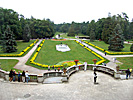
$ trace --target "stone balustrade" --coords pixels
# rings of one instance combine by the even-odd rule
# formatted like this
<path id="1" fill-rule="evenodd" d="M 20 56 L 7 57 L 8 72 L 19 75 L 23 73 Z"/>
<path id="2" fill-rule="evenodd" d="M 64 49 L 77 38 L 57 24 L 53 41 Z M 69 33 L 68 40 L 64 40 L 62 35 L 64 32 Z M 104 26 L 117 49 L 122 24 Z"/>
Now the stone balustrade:
<path id="1" fill-rule="evenodd" d="M 67 82 L 69 78 L 72 74 L 81 70 L 84 70 L 84 65 L 73 65 L 75 66 L 68 67 L 66 70 L 66 74 L 62 73 L 64 72 L 60 70 L 61 71 L 48 71 L 42 74 L 29 74 L 30 79 L 29 82 L 36 82 L 41 83 L 45 80 L 44 79 L 51 77 L 62 77 L 62 82 Z M 87 66 L 87 70 L 93 70 L 94 66 L 96 69 L 96 71 L 102 72 L 106 74 L 108 74 L 115 78 L 120 78 L 120 74 L 121 75 L 125 74 L 125 70 L 122 70 L 116 71 L 116 69 L 111 68 L 107 66 L 100 65 L 88 64 Z M 9 80 L 9 72 L 7 72 L 3 70 L 0 69 L 0 78 L 2 78 L 7 81 Z M 16 81 L 18 80 L 17 77 L 17 73 L 16 76 Z M 77 69 L 78 66 L 78 71 Z"/>

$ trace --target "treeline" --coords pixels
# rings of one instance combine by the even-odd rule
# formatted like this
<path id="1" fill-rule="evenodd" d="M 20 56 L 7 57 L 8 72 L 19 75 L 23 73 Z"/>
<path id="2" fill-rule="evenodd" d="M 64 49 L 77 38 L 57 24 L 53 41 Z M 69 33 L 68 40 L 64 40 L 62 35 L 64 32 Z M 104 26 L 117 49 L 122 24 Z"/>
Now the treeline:
<path id="1" fill-rule="evenodd" d="M 30 32 L 31 36 L 30 38 L 34 39 L 35 38 L 48 38 L 54 36 L 54 24 L 51 20 L 50 22 L 50 19 L 45 19 L 41 20 L 39 19 L 35 19 L 35 18 L 31 16 L 31 18 L 30 19 L 26 18 L 21 14 L 19 14 L 13 10 L 12 9 L 8 9 L 0 8 L 0 38 L 2 37 L 2 33 L 3 35 L 8 25 L 15 36 L 16 41 L 17 40 L 21 40 L 25 37 L 22 37 L 26 35 L 24 35 L 25 33 L 24 34 L 25 30 L 25 26 L 29 25 L 27 26 L 29 27 L 31 34 Z"/>
<path id="2" fill-rule="evenodd" d="M 122 13 L 121 15 L 119 14 L 111 16 L 109 13 L 109 16 L 106 18 L 102 18 L 97 21 L 97 22 L 94 20 L 90 21 L 92 22 L 87 22 L 79 23 L 73 22 L 70 24 L 71 23 L 56 24 L 55 27 L 56 31 L 67 33 L 68 33 L 69 36 L 75 36 L 77 33 L 77 36 L 80 32 L 81 33 L 85 35 L 90 36 L 96 39 L 100 39 L 104 41 L 105 43 L 109 43 L 109 39 L 111 35 L 111 34 L 118 23 L 119 24 L 120 24 L 122 30 L 122 34 L 124 37 L 124 39 L 133 39 L 133 19 L 132 22 L 129 22 L 129 19 L 126 13 Z"/>
<path id="3" fill-rule="evenodd" d="M 97 21 L 93 20 L 90 23 L 89 21 L 87 22 L 77 23 L 73 21 L 72 23 L 55 24 L 49 19 L 42 19 L 44 20 L 37 19 L 32 16 L 30 17 L 32 18 L 25 18 L 22 14 L 18 14 L 18 13 L 11 9 L 8 9 L 0 8 L 0 39 L 6 28 L 8 24 L 15 37 L 15 39 L 20 40 L 22 40 L 25 35 L 25 29 L 26 25 L 28 29 L 29 26 L 30 37 L 31 39 L 38 38 L 48 38 L 53 37 L 55 32 L 59 32 L 68 33 L 68 36 L 74 36 L 79 34 L 80 33 L 84 34 L 85 35 L 93 37 L 93 39 L 100 39 L 104 41 L 106 43 L 108 43 L 112 32 L 118 23 L 119 24 L 120 24 L 122 30 L 122 34 L 124 37 L 124 39 L 133 39 L 133 21 L 129 23 L 129 19 L 126 13 L 119 14 L 111 16 L 111 14 L 106 18 L 102 18 Z"/>

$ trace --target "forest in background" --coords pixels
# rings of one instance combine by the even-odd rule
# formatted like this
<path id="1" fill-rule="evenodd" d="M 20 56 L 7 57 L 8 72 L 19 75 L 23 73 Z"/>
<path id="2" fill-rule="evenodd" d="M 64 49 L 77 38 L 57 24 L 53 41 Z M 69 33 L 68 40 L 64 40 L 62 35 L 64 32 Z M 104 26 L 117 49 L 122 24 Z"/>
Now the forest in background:
<path id="1" fill-rule="evenodd" d="M 100 39 L 104 41 L 106 43 L 108 43 L 109 37 L 110 37 L 113 30 L 116 26 L 118 24 L 120 24 L 122 30 L 122 34 L 123 34 L 125 40 L 128 39 L 133 39 L 133 19 L 132 22 L 129 22 L 129 19 L 127 14 L 123 12 L 122 14 L 119 14 L 111 16 L 110 12 L 107 18 L 102 18 L 97 20 L 99 21 L 92 20 L 90 23 L 89 21 L 87 22 L 77 23 L 73 21 L 72 23 L 66 23 L 58 24 L 54 24 L 54 22 L 49 19 L 45 19 L 45 17 L 43 20 L 37 19 L 32 16 L 30 17 L 32 18 L 26 18 L 21 14 L 19 14 L 15 11 L 11 9 L 8 9 L 0 8 L 0 37 L 1 37 L 5 30 L 8 24 L 10 27 L 12 32 L 14 33 L 16 41 L 17 40 L 22 40 L 23 38 L 25 24 L 26 25 L 28 24 L 30 29 L 31 35 L 31 39 L 38 38 L 49 38 L 54 36 L 55 32 L 59 32 L 68 33 L 68 36 L 74 36 L 80 34 L 80 33 L 90 37 L 91 33 L 95 34 L 95 39 Z"/>

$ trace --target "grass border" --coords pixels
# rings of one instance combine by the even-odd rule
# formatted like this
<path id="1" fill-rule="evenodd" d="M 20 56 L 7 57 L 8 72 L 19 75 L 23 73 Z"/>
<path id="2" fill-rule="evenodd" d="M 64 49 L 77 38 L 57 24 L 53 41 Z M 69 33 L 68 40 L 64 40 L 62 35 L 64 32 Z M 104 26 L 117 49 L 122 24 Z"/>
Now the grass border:
<path id="1" fill-rule="evenodd" d="M 82 41 L 95 48 L 101 51 L 105 52 L 110 55 L 118 55 L 116 54 L 120 55 L 131 54 L 133 54 L 133 52 L 110 52 L 99 47 L 95 45 L 84 40 L 82 40 Z"/>
<path id="2" fill-rule="evenodd" d="M 34 40 L 34 42 L 29 45 L 31 46 L 29 46 L 21 52 L 18 54 L 0 54 L 0 57 L 21 57 L 27 54 L 28 52 L 38 40 L 37 38 L 35 42 Z"/>

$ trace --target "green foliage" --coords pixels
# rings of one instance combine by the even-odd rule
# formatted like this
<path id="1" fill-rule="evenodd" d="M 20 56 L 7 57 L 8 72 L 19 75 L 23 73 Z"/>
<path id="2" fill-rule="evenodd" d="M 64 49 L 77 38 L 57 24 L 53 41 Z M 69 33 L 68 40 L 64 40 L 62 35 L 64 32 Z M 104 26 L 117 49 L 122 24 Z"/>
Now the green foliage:
<path id="1" fill-rule="evenodd" d="M 101 60 L 95 56 L 91 53 L 82 47 L 74 41 L 57 41 L 46 40 L 44 43 L 44 44 L 41 49 L 35 61 L 36 62 L 43 64 L 52 65 L 54 65 L 58 63 L 59 62 L 63 61 L 67 59 L 68 61 L 70 60 L 75 61 L 73 60 L 78 59 L 80 61 L 86 62 L 84 61 L 86 61 L 90 63 L 93 63 L 92 59 L 96 59 L 95 58 L 99 60 Z M 67 44 L 70 48 L 71 50 L 67 52 L 61 52 L 56 50 L 56 45 L 60 44 L 62 42 L 62 44 Z"/>
<path id="2" fill-rule="evenodd" d="M 133 39 L 133 19 L 131 23 L 130 22 L 129 31 L 129 39 Z"/>
<path id="3" fill-rule="evenodd" d="M 133 43 L 130 48 L 130 51 L 133 52 Z"/>
<path id="4" fill-rule="evenodd" d="M 10 71 L 12 69 L 18 71 L 18 70 L 13 68 L 18 62 L 18 60 L 12 59 L 0 59 L 1 67 L 2 69 L 6 71 Z"/>
<path id="5" fill-rule="evenodd" d="M 31 34 L 30 29 L 28 24 L 26 24 L 24 28 L 23 39 L 24 42 L 29 42 L 31 37 Z"/>
<path id="6" fill-rule="evenodd" d="M 116 59 L 124 64 L 120 65 L 120 69 L 126 69 L 132 67 L 133 68 L 132 64 L 133 66 L 133 57 L 121 57 Z"/>
<path id="7" fill-rule="evenodd" d="M 95 33 L 94 29 L 91 29 L 90 34 L 90 42 L 93 42 L 95 39 Z"/>
<path id="8" fill-rule="evenodd" d="M 114 30 L 113 31 L 113 32 L 110 37 L 109 42 L 110 46 L 108 48 L 109 50 L 114 51 L 120 51 L 124 48 L 123 44 L 124 46 L 124 39 L 122 33 L 121 27 L 120 24 L 117 24 Z"/>
<path id="9" fill-rule="evenodd" d="M 3 52 L 8 52 L 6 53 L 13 52 L 17 51 L 16 46 L 17 48 L 17 44 L 15 40 L 13 32 L 11 31 L 9 26 L 7 24 L 7 27 L 5 31 L 2 35 L 2 48 Z"/>

